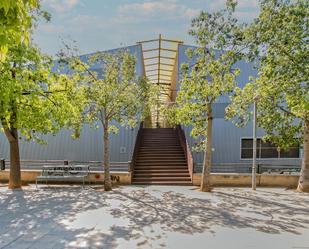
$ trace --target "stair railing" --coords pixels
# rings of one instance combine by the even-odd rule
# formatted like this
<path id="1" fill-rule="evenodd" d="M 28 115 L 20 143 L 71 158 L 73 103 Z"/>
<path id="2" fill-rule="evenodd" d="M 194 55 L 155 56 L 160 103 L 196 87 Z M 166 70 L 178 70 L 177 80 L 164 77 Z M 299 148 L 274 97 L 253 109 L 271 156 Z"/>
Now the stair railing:
<path id="1" fill-rule="evenodd" d="M 193 159 L 191 151 L 184 132 L 180 125 L 177 125 L 176 127 L 176 131 L 180 140 L 180 143 L 185 153 L 185 155 L 187 163 L 190 176 L 190 177 L 192 181 L 193 175 Z"/>
<path id="2" fill-rule="evenodd" d="M 136 161 L 137 154 L 142 141 L 142 131 L 144 123 L 145 122 L 141 122 L 139 128 L 136 138 L 135 143 L 134 149 L 131 162 L 130 161 L 130 165 L 129 172 L 133 172 Z"/>

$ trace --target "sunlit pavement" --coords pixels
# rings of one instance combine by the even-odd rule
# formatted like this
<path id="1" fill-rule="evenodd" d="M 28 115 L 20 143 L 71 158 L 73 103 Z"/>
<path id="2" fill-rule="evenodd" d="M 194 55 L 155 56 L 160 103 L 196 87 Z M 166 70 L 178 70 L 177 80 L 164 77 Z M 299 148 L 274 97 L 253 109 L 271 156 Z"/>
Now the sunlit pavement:
<path id="1" fill-rule="evenodd" d="M 46 186 L 42 185 L 37 189 L 33 186 L 24 187 L 23 191 L 11 191 L 0 185 L 0 248 L 29 248 L 33 249 L 56 248 L 157 248 L 202 248 L 217 249 L 264 248 L 280 249 L 289 248 L 302 249 L 309 248 L 309 194 L 301 194 L 291 190 L 262 188 L 253 193 L 249 188 L 217 188 L 211 193 L 201 193 L 194 187 L 162 186 L 125 186 L 115 189 L 111 192 L 104 192 L 97 186 L 83 188 L 79 186 Z"/>

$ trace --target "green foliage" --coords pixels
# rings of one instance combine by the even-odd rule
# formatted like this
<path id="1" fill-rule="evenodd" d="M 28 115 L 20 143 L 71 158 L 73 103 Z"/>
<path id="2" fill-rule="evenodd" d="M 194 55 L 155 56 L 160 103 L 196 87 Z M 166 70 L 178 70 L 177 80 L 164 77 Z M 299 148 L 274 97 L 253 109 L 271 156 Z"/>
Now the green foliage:
<path id="1" fill-rule="evenodd" d="M 51 17 L 45 12 L 40 12 L 39 0 L 1 0 L 0 3 L 0 61 L 4 60 L 7 53 L 11 46 L 13 47 L 19 44 L 23 43 L 27 45 L 30 40 L 30 31 L 32 23 L 34 16 L 34 9 L 38 13 L 43 15 L 44 18 L 48 19 Z"/>
<path id="2" fill-rule="evenodd" d="M 0 118 L 3 130 L 9 131 L 14 128 L 18 129 L 26 139 L 35 139 L 40 140 L 39 134 L 53 132 L 57 132 L 62 126 L 73 126 L 77 129 L 82 109 L 83 97 L 83 92 L 81 87 L 77 87 L 75 80 L 67 76 L 51 72 L 53 62 L 50 57 L 41 54 L 37 48 L 21 44 L 12 48 L 8 51 L 6 60 L 0 64 Z"/>
<path id="3" fill-rule="evenodd" d="M 254 59 L 254 55 L 258 55 L 260 59 L 258 75 L 257 79 L 251 79 L 250 83 L 246 85 L 244 89 L 236 89 L 235 94 L 232 99 L 232 104 L 227 108 L 228 118 L 233 119 L 236 124 L 241 126 L 246 124 L 250 118 L 250 107 L 255 96 L 257 98 L 258 108 L 258 126 L 264 129 L 266 133 L 265 139 L 274 141 L 279 147 L 285 148 L 293 144 L 301 141 L 303 133 L 303 126 L 309 122 L 309 89 L 308 85 L 309 75 L 309 50 L 308 41 L 309 35 L 308 30 L 309 18 L 309 2 L 304 0 L 291 1 L 281 0 L 265 0 L 261 2 L 261 12 L 257 19 L 245 29 L 245 39 L 247 44 L 250 44 L 249 57 Z"/>
<path id="4" fill-rule="evenodd" d="M 142 102 L 142 106 L 141 119 L 144 120 L 150 117 L 151 117 L 153 107 L 158 105 L 160 101 L 157 97 L 160 92 L 160 85 L 154 84 L 148 80 L 144 77 L 140 77 L 138 81 L 139 88 L 140 94 L 140 101 Z"/>
<path id="5" fill-rule="evenodd" d="M 150 88 L 149 83 L 143 79 L 137 79 L 135 71 L 136 58 L 125 51 L 121 51 L 113 54 L 99 52 L 89 57 L 86 62 L 81 61 L 78 57 L 70 57 L 69 59 L 63 58 L 69 62 L 69 67 L 74 71 L 73 75 L 78 78 L 85 85 L 85 95 L 87 103 L 87 107 L 84 113 L 84 118 L 86 122 L 93 123 L 100 121 L 104 127 L 107 127 L 109 133 L 118 133 L 117 127 L 109 124 L 114 121 L 125 127 L 134 127 L 139 119 L 143 118 L 140 113 L 146 113 L 147 101 L 150 98 L 149 93 Z"/>
<path id="6" fill-rule="evenodd" d="M 200 141 L 205 142 L 208 120 L 212 118 L 212 104 L 220 97 L 232 92 L 236 85 L 235 77 L 239 74 L 239 70 L 233 67 L 235 63 L 241 54 L 241 29 L 233 15 L 234 10 L 236 3 L 233 1 L 227 1 L 227 5 L 226 9 L 215 13 L 201 12 L 199 16 L 192 21 L 192 26 L 190 33 L 195 39 L 198 47 L 194 49 L 189 49 L 187 52 L 188 57 L 192 60 L 192 65 L 182 64 L 182 78 L 180 81 L 180 90 L 177 97 L 175 106 L 170 111 L 170 123 L 179 123 L 193 126 L 192 133 L 193 137 L 198 137 L 205 138 Z M 203 150 L 206 148 L 202 144 Z"/>

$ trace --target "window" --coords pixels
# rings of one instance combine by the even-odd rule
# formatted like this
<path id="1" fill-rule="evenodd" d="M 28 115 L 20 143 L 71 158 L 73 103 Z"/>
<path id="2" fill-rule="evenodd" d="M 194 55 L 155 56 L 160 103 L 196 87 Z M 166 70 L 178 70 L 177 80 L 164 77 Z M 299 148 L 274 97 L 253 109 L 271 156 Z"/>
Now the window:
<path id="1" fill-rule="evenodd" d="M 241 158 L 252 158 L 253 156 L 253 139 L 242 139 L 241 142 Z M 260 150 L 258 149 L 260 146 L 260 139 L 257 139 L 257 158 L 261 157 L 260 156 Z"/>
<path id="2" fill-rule="evenodd" d="M 261 157 L 259 158 L 278 158 L 279 156 L 279 152 L 277 148 L 273 143 L 269 142 L 265 142 L 260 139 L 261 143 L 260 149 L 261 153 Z"/>
<path id="3" fill-rule="evenodd" d="M 282 150 L 280 151 L 274 144 L 270 142 L 265 142 L 261 140 L 263 139 L 258 138 L 257 141 L 257 158 L 299 158 L 300 154 L 299 153 L 299 146 L 290 147 L 289 149 L 284 151 Z M 241 158 L 244 159 L 248 159 L 253 157 L 253 139 L 247 138 L 243 138 L 245 139 L 241 139 Z"/>

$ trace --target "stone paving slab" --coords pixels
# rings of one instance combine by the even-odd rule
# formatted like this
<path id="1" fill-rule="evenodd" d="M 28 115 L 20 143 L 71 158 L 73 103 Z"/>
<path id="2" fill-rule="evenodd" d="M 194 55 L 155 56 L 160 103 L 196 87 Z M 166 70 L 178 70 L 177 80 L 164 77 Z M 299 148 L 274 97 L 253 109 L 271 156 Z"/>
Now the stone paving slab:
<path id="1" fill-rule="evenodd" d="M 84 248 L 122 248 L 126 249 L 135 248 L 175 248 L 244 249 L 256 248 L 273 249 L 309 249 L 309 194 L 298 193 L 292 190 L 273 188 L 262 188 L 254 192 L 247 188 L 217 188 L 211 193 L 201 193 L 195 187 L 169 186 L 123 186 L 110 192 L 105 192 L 98 186 L 88 187 L 84 189 L 79 186 L 41 186 L 37 189 L 31 185 L 26 187 L 21 191 L 11 191 L 0 185 L 0 249 L 37 249 Z"/>

